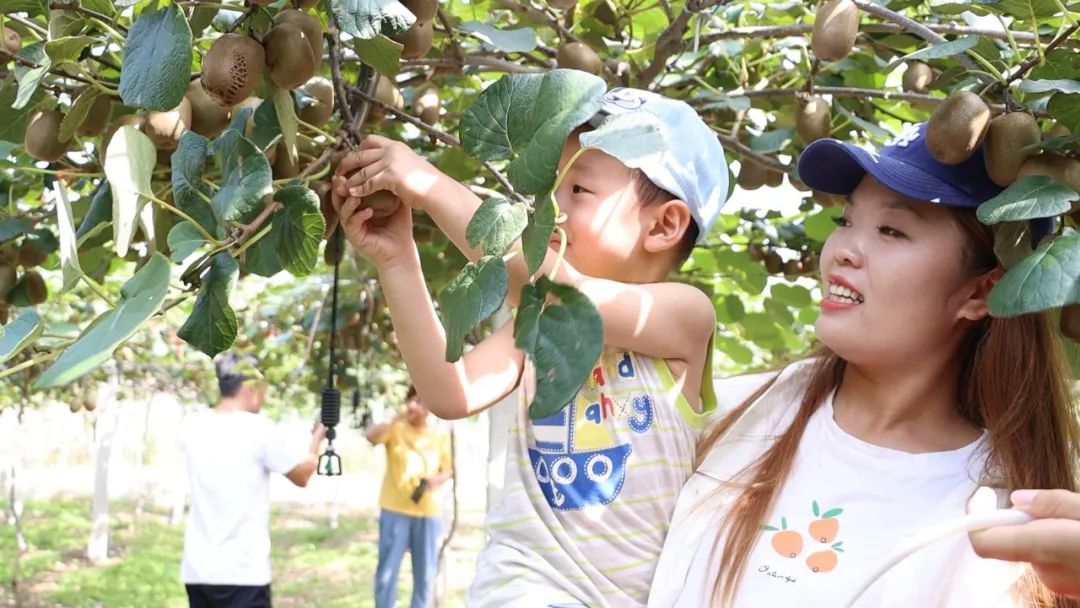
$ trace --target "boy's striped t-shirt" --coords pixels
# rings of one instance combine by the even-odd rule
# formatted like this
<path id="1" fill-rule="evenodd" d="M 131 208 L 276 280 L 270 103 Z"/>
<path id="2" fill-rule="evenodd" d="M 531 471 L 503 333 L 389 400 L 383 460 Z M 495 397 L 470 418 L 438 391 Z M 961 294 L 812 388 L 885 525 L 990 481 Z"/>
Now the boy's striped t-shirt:
<path id="1" fill-rule="evenodd" d="M 468 595 L 468 607 L 617 606 L 644 606 L 679 491 L 691 473 L 695 443 L 703 419 L 684 398 L 665 361 L 609 348 L 603 353 L 586 384 L 566 407 L 548 418 L 533 420 L 527 414 L 531 396 L 522 392 L 507 448 L 506 481 L 503 492 L 485 522 L 490 541 L 478 558 L 477 575 Z M 534 385 L 525 379 L 522 388 Z"/>

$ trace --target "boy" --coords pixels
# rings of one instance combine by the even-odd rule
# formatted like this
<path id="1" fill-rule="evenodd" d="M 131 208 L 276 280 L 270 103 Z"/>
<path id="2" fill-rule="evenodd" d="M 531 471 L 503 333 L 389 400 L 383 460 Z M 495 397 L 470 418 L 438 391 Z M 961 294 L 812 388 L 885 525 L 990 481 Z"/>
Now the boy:
<path id="1" fill-rule="evenodd" d="M 432 411 L 442 418 L 461 418 L 481 411 L 519 386 L 524 390 L 508 447 L 506 488 L 485 522 L 491 540 L 478 559 L 477 576 L 468 594 L 468 606 L 516 607 L 587 606 L 644 606 L 678 492 L 690 473 L 703 409 L 698 390 L 712 380 L 705 365 L 716 320 L 710 299 L 693 286 L 665 281 L 710 229 L 727 194 L 727 175 L 723 152 L 712 132 L 687 104 L 644 91 L 617 88 L 605 95 L 601 114 L 645 112 L 660 124 L 666 149 L 657 161 L 635 170 L 596 148 L 586 151 L 572 165 L 554 195 L 565 216 L 566 255 L 555 280 L 575 286 L 592 299 L 604 322 L 605 349 L 588 381 L 565 409 L 545 419 L 531 420 L 526 412 L 533 382 L 508 322 L 455 363 L 444 361 L 445 336 L 425 284 L 411 230 L 411 208 L 424 209 L 465 254 L 475 260 L 481 253 L 467 246 L 465 228 L 480 202 L 468 189 L 436 170 L 403 144 L 372 136 L 340 164 L 334 184 L 335 202 L 349 241 L 376 264 L 404 358 L 420 394 L 439 406 Z M 359 198 L 385 188 L 406 203 L 379 225 L 370 224 L 372 209 L 359 209 Z M 577 128 L 565 142 L 559 171 L 590 137 L 586 128 Z M 519 255 L 510 261 L 510 304 L 529 276 Z M 559 248 L 557 232 L 541 272 L 548 272 Z"/>

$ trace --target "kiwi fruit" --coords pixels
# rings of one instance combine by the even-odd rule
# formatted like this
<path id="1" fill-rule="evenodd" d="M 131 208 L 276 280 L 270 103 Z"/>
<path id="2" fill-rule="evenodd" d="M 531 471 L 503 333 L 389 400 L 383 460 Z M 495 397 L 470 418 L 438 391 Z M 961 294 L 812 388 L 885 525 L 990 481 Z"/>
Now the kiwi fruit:
<path id="1" fill-rule="evenodd" d="M 246 99 L 259 83 L 265 63 L 265 53 L 261 45 L 249 37 L 233 33 L 220 36 L 212 45 L 203 60 L 203 68 L 201 76 L 201 85 L 209 97 L 220 106 L 231 107 Z"/>
<path id="2" fill-rule="evenodd" d="M 11 290 L 17 281 L 17 273 L 14 266 L 4 263 L 0 263 L 0 300 L 2 300 Z"/>
<path id="3" fill-rule="evenodd" d="M 1006 187 L 1015 181 L 1024 162 L 1033 153 L 1024 149 L 1041 141 L 1041 133 L 1036 120 L 1032 115 L 1024 112 L 1010 112 L 991 119 L 985 138 L 984 149 L 984 161 L 989 178 L 1000 186 Z"/>
<path id="4" fill-rule="evenodd" d="M 611 0 L 599 0 L 594 6 L 592 13 L 593 18 L 602 23 L 612 27 L 618 27 L 619 17 L 617 9 Z"/>
<path id="5" fill-rule="evenodd" d="M 846 57 L 852 50 L 858 31 L 859 16 L 857 7 L 852 0 L 825 0 L 818 7 L 811 37 L 811 48 L 815 56 L 822 61 L 837 61 Z"/>
<path id="6" fill-rule="evenodd" d="M 200 79 L 195 79 L 190 82 L 185 95 L 190 107 L 191 118 L 188 124 L 190 129 L 196 133 L 208 138 L 213 138 L 220 134 L 228 125 L 230 118 L 230 110 L 214 101 L 204 90 Z"/>
<path id="7" fill-rule="evenodd" d="M 59 140 L 59 131 L 63 116 L 58 110 L 41 110 L 34 114 L 26 127 L 24 145 L 27 153 L 35 159 L 45 161 L 56 161 L 63 157 L 68 147 L 66 143 Z"/>
<path id="8" fill-rule="evenodd" d="M 940 162 L 949 165 L 956 165 L 964 162 L 979 148 L 989 127 L 991 114 L 989 108 L 978 95 L 969 91 L 954 91 L 933 111 L 926 129 L 926 144 L 932 156 Z"/>
<path id="9" fill-rule="evenodd" d="M 1063 307 L 1061 311 L 1060 326 L 1061 333 L 1072 341 L 1080 342 L 1080 304 L 1071 304 Z"/>
<path id="10" fill-rule="evenodd" d="M 551 7 L 557 9 L 564 10 L 572 8 L 576 4 L 577 0 L 547 0 L 547 4 Z"/>
<path id="11" fill-rule="evenodd" d="M 751 243 L 748 247 L 747 251 L 751 260 L 756 262 L 760 262 L 764 260 L 766 256 L 766 253 L 764 249 L 761 245 Z"/>
<path id="12" fill-rule="evenodd" d="M 296 177 L 300 172 L 300 160 L 298 156 L 294 162 L 291 158 L 289 154 L 277 154 L 272 164 L 272 171 L 274 179 L 286 179 Z"/>
<path id="13" fill-rule="evenodd" d="M 83 406 L 85 410 L 89 412 L 93 412 L 96 408 L 97 404 L 95 399 L 88 397 L 83 397 Z"/>
<path id="14" fill-rule="evenodd" d="M 79 412 L 82 408 L 81 402 L 73 398 L 69 403 L 69 408 L 71 413 L 75 413 Z"/>
<path id="15" fill-rule="evenodd" d="M 338 221 L 338 215 L 332 201 L 331 186 L 329 182 L 322 180 L 317 180 L 310 183 L 310 189 L 316 193 L 320 201 L 320 210 L 324 219 L 324 230 L 323 239 L 329 238 Z"/>
<path id="16" fill-rule="evenodd" d="M 423 22 L 418 20 L 410 28 L 400 35 L 394 36 L 394 40 L 400 43 L 404 46 L 401 56 L 404 59 L 415 59 L 423 57 L 429 52 L 432 47 L 433 41 L 433 23 L 430 21 Z"/>
<path id="17" fill-rule="evenodd" d="M 37 248 L 31 241 L 25 239 L 18 250 L 17 263 L 25 268 L 29 268 L 39 266 L 47 260 L 48 254 Z"/>
<path id="18" fill-rule="evenodd" d="M 22 39 L 19 33 L 10 28 L 0 27 L 0 44 L 2 44 L 3 48 L 10 53 L 17 53 L 22 47 Z"/>
<path id="19" fill-rule="evenodd" d="M 313 8 L 319 5 L 322 0 L 300 0 L 299 5 L 301 9 L 308 9 Z"/>
<path id="20" fill-rule="evenodd" d="M 768 168 L 766 168 L 765 179 L 764 184 L 768 187 L 773 188 L 781 186 L 783 182 L 783 173 L 779 171 Z"/>
<path id="21" fill-rule="evenodd" d="M 902 87 L 904 91 L 924 94 L 928 92 L 929 88 L 934 79 L 934 73 L 932 68 L 927 64 L 917 61 L 911 61 L 908 65 L 902 79 Z"/>
<path id="22" fill-rule="evenodd" d="M 270 80 L 280 88 L 291 89 L 300 86 L 313 77 L 318 68 L 307 36 L 300 27 L 290 22 L 282 22 L 272 27 L 264 39 L 265 61 Z"/>
<path id="23" fill-rule="evenodd" d="M 318 102 L 299 110 L 299 118 L 303 121 L 314 126 L 320 127 L 326 124 L 333 114 L 335 96 L 334 87 L 331 81 L 321 76 L 315 76 L 303 85 L 302 89 Z"/>
<path id="24" fill-rule="evenodd" d="M 317 70 L 321 64 L 324 53 L 324 33 L 320 21 L 314 17 L 300 10 L 292 9 L 286 9 L 279 12 L 274 19 L 274 24 L 290 23 L 298 27 L 303 31 L 310 46 Z"/>
<path id="25" fill-rule="evenodd" d="M 750 191 L 758 189 L 765 185 L 767 178 L 768 169 L 762 165 L 748 159 L 744 159 L 741 163 L 737 179 L 737 183 L 742 189 Z"/>
<path id="26" fill-rule="evenodd" d="M 414 97 L 413 108 L 415 114 L 427 125 L 433 125 L 439 120 L 441 103 L 437 88 L 433 86 L 429 85 L 419 90 Z"/>
<path id="27" fill-rule="evenodd" d="M 602 60 L 593 49 L 581 42 L 568 42 L 560 45 L 557 52 L 557 67 L 568 69 L 575 69 L 597 75 L 601 73 L 603 66 Z"/>
<path id="28" fill-rule="evenodd" d="M 831 131 L 831 110 L 827 102 L 819 96 L 812 96 L 799 99 L 796 115 L 796 132 L 803 145 L 808 145 L 815 140 L 828 137 Z"/>
<path id="29" fill-rule="evenodd" d="M 796 259 L 792 259 L 784 262 L 782 270 L 783 274 L 787 277 L 792 277 L 803 273 L 803 269 L 800 260 Z"/>
<path id="30" fill-rule="evenodd" d="M 397 196 L 386 190 L 379 190 L 363 198 L 360 205 L 361 208 L 371 208 L 375 211 L 371 220 L 380 220 L 389 216 L 397 210 L 401 203 Z"/>
<path id="31" fill-rule="evenodd" d="M 146 114 L 143 126 L 143 131 L 154 144 L 158 150 L 175 150 L 181 137 L 191 123 L 192 119 L 192 107 L 187 98 L 183 96 L 179 105 L 172 110 L 165 112 L 151 111 Z"/>
<path id="32" fill-rule="evenodd" d="M 1026 160 L 1019 170 L 1017 178 L 1026 177 L 1032 175 L 1042 175 L 1050 177 L 1055 181 L 1066 186 L 1080 193 L 1080 160 L 1065 157 L 1050 153 L 1043 153 Z"/>
<path id="33" fill-rule="evenodd" d="M 10 318 L 10 306 L 4 301 L 0 300 L 0 326 L 6 325 Z M 0 406 L 0 411 L 2 411 L 2 406 Z"/>
<path id="34" fill-rule="evenodd" d="M 764 260 L 764 265 L 767 271 L 771 274 L 778 274 L 782 272 L 784 268 L 784 263 L 781 257 L 774 251 L 770 251 L 766 253 Z"/>
<path id="35" fill-rule="evenodd" d="M 394 81 L 384 76 L 379 76 L 376 86 L 375 97 L 381 102 L 398 110 L 404 109 L 405 105 L 405 101 L 403 95 L 394 82 Z M 371 104 L 368 114 L 367 121 L 372 124 L 377 124 L 381 122 L 385 119 L 386 111 L 382 108 Z"/>
<path id="36" fill-rule="evenodd" d="M 438 4 L 437 0 L 403 0 L 403 4 L 409 11 L 413 13 L 417 21 L 426 22 L 431 21 L 436 17 L 438 9 Z"/>
<path id="37" fill-rule="evenodd" d="M 814 272 L 819 269 L 819 262 L 817 254 L 815 252 L 811 251 L 804 256 L 800 261 L 801 268 L 802 272 L 807 273 Z"/>
<path id="38" fill-rule="evenodd" d="M 91 107 L 82 123 L 76 130 L 80 135 L 90 137 L 98 135 L 104 131 L 108 123 L 111 112 L 111 98 L 107 95 L 98 95 L 94 100 Z"/>
<path id="39" fill-rule="evenodd" d="M 25 290 L 26 295 L 30 304 L 35 306 L 44 302 L 48 296 L 48 290 L 44 279 L 35 271 L 27 271 L 22 277 L 20 282 Z"/>

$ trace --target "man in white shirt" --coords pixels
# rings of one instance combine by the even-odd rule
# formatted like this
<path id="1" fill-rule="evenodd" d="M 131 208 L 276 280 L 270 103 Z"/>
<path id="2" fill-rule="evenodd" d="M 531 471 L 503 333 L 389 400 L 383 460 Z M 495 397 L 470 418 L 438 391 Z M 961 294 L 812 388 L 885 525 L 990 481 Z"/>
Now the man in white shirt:
<path id="1" fill-rule="evenodd" d="M 191 488 L 191 508 L 186 527 L 181 573 L 191 608 L 269 608 L 271 604 L 270 582 L 269 485 L 271 473 L 283 474 L 296 486 L 305 487 L 317 466 L 319 448 L 326 432 L 322 425 L 317 426 L 306 449 L 285 437 L 273 422 L 259 414 L 265 396 L 266 384 L 253 356 L 227 353 L 215 362 L 221 398 L 214 410 L 194 416 L 185 426 L 182 437 L 182 450 Z"/>

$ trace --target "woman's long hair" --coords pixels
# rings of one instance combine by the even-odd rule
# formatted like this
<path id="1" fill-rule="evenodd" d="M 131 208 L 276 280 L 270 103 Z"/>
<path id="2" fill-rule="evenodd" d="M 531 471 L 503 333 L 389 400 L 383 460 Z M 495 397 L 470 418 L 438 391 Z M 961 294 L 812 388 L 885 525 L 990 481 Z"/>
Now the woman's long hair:
<path id="1" fill-rule="evenodd" d="M 988 433 L 988 465 L 979 484 L 1008 489 L 1077 489 L 1077 463 L 1080 459 L 1080 423 L 1069 386 L 1069 372 L 1059 339 L 1046 313 L 1007 318 L 988 317 L 971 328 L 963 347 L 958 407 L 961 415 Z M 720 553 L 719 570 L 713 593 L 713 604 L 732 606 L 745 568 L 768 516 L 791 471 L 796 452 L 811 417 L 825 398 L 841 384 L 847 362 L 826 348 L 815 356 L 805 393 L 791 425 L 760 458 L 728 486 L 742 491 L 735 499 L 716 540 Z M 980 223 L 972 211 L 952 210 L 965 239 L 967 263 L 973 277 L 997 268 L 992 229 Z M 1028 605 L 1061 608 L 1080 608 L 1080 601 L 1054 596 L 1029 571 L 1013 591 Z M 742 414 L 772 385 L 771 381 L 713 426 L 698 445 L 699 460 L 730 430 Z"/>

